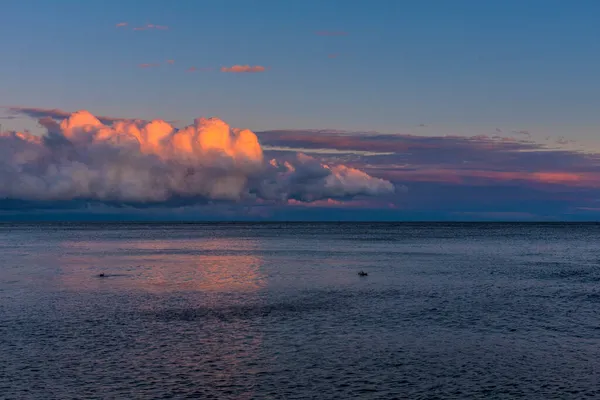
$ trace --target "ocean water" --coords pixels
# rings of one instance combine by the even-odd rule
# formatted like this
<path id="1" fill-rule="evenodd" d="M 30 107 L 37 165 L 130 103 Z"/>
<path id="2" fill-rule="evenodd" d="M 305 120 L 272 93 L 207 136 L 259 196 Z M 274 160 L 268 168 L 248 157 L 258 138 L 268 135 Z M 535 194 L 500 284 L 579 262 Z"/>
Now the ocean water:
<path id="1" fill-rule="evenodd" d="M 600 225 L 586 224 L 270 224 L 88 224 L 0 225 L 0 399 L 150 399 L 173 398 L 224 399 L 355 399 L 600 398 Z M 368 271 L 368 277 L 358 277 L 358 270 Z"/>

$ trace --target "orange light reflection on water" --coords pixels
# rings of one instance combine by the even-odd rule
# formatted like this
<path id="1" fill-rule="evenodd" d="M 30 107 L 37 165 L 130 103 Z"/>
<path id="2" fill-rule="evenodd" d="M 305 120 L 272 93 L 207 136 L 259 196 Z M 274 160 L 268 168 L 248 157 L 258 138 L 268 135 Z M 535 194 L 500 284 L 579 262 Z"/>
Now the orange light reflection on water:
<path id="1" fill-rule="evenodd" d="M 225 238 L 202 238 L 191 240 L 138 240 L 126 242 L 122 241 L 66 241 L 61 244 L 62 254 L 59 258 L 62 284 L 72 289 L 97 288 L 115 285 L 152 291 L 220 291 L 225 292 L 256 291 L 265 286 L 265 276 L 261 273 L 262 259 L 258 254 L 259 244 L 256 240 L 233 240 Z M 99 273 L 107 274 L 105 278 L 98 278 Z"/>
<path id="2" fill-rule="evenodd" d="M 266 285 L 266 280 L 261 271 L 263 261 L 259 255 L 260 243 L 256 240 L 219 238 L 181 239 L 137 239 L 130 241 L 117 240 L 68 241 L 62 242 L 59 250 L 60 284 L 71 290 L 113 290 L 126 292 L 133 289 L 160 294 L 159 299 L 173 298 L 169 293 L 184 292 L 209 292 L 209 297 L 202 296 L 195 301 L 188 297 L 172 309 L 167 306 L 163 309 L 152 301 L 141 309 L 148 315 L 182 311 L 178 307 L 189 308 L 190 312 L 214 307 L 214 314 L 228 315 L 227 319 L 209 318 L 211 328 L 197 328 L 208 317 L 201 316 L 188 322 L 196 329 L 197 338 L 190 339 L 188 327 L 175 317 L 167 329 L 172 330 L 175 339 L 157 347 L 154 335 L 139 334 L 137 340 L 144 342 L 151 359 L 157 360 L 168 373 L 196 376 L 199 382 L 218 382 L 225 386 L 240 388 L 235 397 L 241 400 L 255 398 L 253 389 L 256 384 L 256 378 L 248 375 L 248 371 L 256 367 L 263 343 L 263 331 L 253 320 L 236 314 L 236 307 L 261 307 L 261 295 L 257 292 Z M 231 302 L 228 292 L 243 294 Z M 139 355 L 138 363 L 146 362 L 145 356 Z M 100 273 L 106 273 L 106 278 L 96 277 Z"/>

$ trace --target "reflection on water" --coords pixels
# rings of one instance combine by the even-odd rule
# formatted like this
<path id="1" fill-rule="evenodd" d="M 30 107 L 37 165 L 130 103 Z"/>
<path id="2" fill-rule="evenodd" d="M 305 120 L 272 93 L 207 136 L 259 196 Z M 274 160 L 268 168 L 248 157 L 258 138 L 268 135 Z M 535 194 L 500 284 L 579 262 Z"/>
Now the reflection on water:
<path id="1" fill-rule="evenodd" d="M 0 324 L 0 351 L 10 363 L 6 370 L 9 381 L 0 380 L 0 392 L 15 398 L 26 398 L 34 381 L 32 398 L 70 398 L 69 393 L 79 392 L 84 397 L 95 397 L 97 388 L 110 398 L 153 398 L 185 392 L 195 398 L 205 398 L 211 393 L 224 393 L 226 398 L 249 399 L 254 397 L 255 377 L 247 371 L 256 370 L 263 340 L 263 326 L 254 318 L 244 317 L 265 303 L 261 291 L 266 286 L 260 240 L 248 238 L 205 237 L 166 239 L 158 235 L 132 240 L 116 240 L 109 235 L 100 234 L 89 240 L 82 234 L 81 239 L 50 234 L 40 245 L 15 243 L 13 249 L 5 242 L 4 262 L 12 265 L 12 282 L 4 268 L 0 273 L 3 280 L 0 292 L 14 281 L 20 291 L 8 291 L 4 303 L 8 310 Z"/>
<path id="2" fill-rule="evenodd" d="M 58 257 L 57 263 L 61 270 L 60 279 L 65 286 L 75 290 L 112 286 L 137 288 L 152 291 L 215 291 L 224 292 L 257 291 L 265 286 L 265 278 L 261 270 L 260 246 L 258 240 L 221 238 L 200 238 L 192 240 L 175 240 L 153 239 L 123 242 L 109 241 L 64 241 L 60 243 L 61 252 Z M 98 278 L 99 273 L 105 275 L 103 279 Z"/>
<path id="3" fill-rule="evenodd" d="M 358 398 L 363 399 L 414 398 L 598 398 L 600 343 L 598 324 L 600 318 L 598 226 L 494 225 L 271 224 L 177 225 L 136 224 L 132 225 L 0 226 L 0 399 L 140 399 L 153 398 L 252 399 Z M 369 273 L 367 278 L 356 275 L 361 268 Z"/>
<path id="4" fill-rule="evenodd" d="M 206 296 L 199 298 L 187 297 L 157 305 L 153 302 L 141 304 L 139 308 L 147 322 L 156 323 L 168 332 L 172 332 L 174 337 L 165 337 L 164 342 L 157 345 L 157 337 L 140 335 L 137 340 L 142 342 L 146 354 L 137 356 L 133 361 L 159 363 L 166 367 L 166 373 L 171 375 L 173 370 L 196 371 L 205 381 L 209 377 L 212 384 L 228 389 L 239 399 L 252 399 L 253 376 L 249 376 L 241 383 L 237 377 L 244 375 L 249 365 L 255 365 L 262 341 L 261 327 L 255 324 L 248 318 L 233 318 L 227 321 L 220 321 L 206 331 L 189 331 L 189 315 L 198 315 L 200 310 L 217 310 L 229 306 L 232 301 L 247 307 L 255 307 L 262 301 L 258 292 L 266 283 L 261 271 L 260 245 L 258 240 L 204 237 L 191 240 L 178 240 L 152 239 L 122 242 L 108 241 L 65 241 L 60 244 L 61 252 L 59 263 L 61 269 L 60 280 L 65 287 L 75 290 L 110 288 L 141 290 L 154 293 L 202 292 Z M 234 294 L 235 300 L 219 296 L 220 292 Z M 237 385 L 245 390 L 231 391 Z M 98 277 L 99 272 L 106 275 L 102 278 Z M 176 317 L 164 319 L 164 315 Z"/>

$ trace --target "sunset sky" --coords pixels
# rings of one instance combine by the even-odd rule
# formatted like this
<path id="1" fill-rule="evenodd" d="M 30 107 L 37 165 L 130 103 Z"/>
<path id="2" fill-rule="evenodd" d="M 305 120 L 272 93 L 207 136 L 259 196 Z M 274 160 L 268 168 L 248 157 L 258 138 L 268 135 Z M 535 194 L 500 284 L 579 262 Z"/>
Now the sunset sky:
<path id="1" fill-rule="evenodd" d="M 75 218 L 198 219 L 517 220 L 597 220 L 600 215 L 600 23 L 599 1 L 527 0 L 482 1 L 478 0 L 376 0 L 228 1 L 212 0 L 144 1 L 8 0 L 3 3 L 0 33 L 4 39 L 0 61 L 0 200 L 0 218 Z"/>

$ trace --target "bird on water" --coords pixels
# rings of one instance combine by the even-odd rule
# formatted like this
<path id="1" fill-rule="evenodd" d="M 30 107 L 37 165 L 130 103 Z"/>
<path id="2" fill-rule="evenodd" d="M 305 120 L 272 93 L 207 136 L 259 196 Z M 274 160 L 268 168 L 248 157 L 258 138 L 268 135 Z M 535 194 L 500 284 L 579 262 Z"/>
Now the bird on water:
<path id="1" fill-rule="evenodd" d="M 361 270 L 361 271 L 358 272 L 358 275 L 362 277 L 367 276 L 368 276 L 368 273 Z"/>

